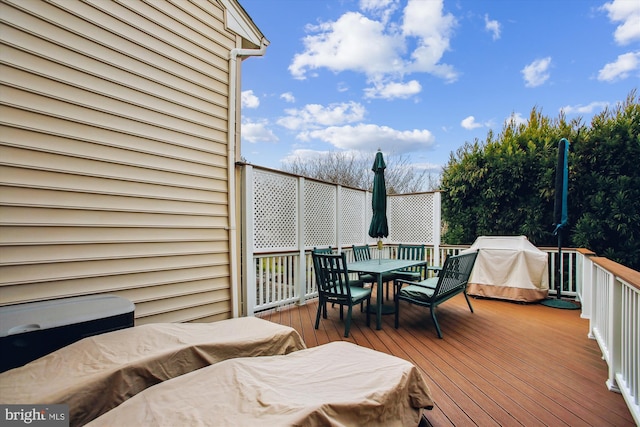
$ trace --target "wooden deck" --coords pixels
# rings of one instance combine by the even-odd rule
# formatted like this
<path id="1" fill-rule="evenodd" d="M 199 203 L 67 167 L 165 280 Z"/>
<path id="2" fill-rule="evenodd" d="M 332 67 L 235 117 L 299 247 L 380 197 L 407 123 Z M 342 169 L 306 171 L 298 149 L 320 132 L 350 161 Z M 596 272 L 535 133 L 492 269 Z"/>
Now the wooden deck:
<path id="1" fill-rule="evenodd" d="M 588 321 L 580 318 L 580 310 L 563 310 L 536 304 L 523 304 L 485 299 L 471 299 L 475 312 L 471 314 L 461 294 L 438 307 L 438 318 L 444 338 L 438 339 L 427 309 L 403 303 L 401 307 L 400 329 L 393 328 L 393 315 L 383 316 L 383 330 L 375 331 L 375 319 L 372 315 L 371 328 L 366 326 L 364 314 L 355 309 L 350 338 L 343 338 L 344 324 L 339 318 L 339 308 L 329 308 L 328 319 L 321 319 L 319 330 L 314 329 L 317 300 L 309 301 L 305 306 L 294 306 L 258 313 L 258 317 L 295 328 L 303 337 L 309 348 L 332 341 L 345 340 L 409 360 L 420 368 L 431 389 L 436 405 L 433 410 L 424 412 L 432 426 L 619 426 L 635 426 L 634 421 L 621 395 L 606 389 L 607 368 L 595 341 L 587 338 Z"/>

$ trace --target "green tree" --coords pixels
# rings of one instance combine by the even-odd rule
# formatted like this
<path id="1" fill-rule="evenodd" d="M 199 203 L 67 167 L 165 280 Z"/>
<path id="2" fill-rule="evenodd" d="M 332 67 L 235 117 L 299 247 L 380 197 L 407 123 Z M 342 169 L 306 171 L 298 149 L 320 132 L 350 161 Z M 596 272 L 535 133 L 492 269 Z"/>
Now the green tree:
<path id="1" fill-rule="evenodd" d="M 580 120 L 567 122 L 563 114 L 554 120 L 544 116 L 537 108 L 533 108 L 526 126 L 509 120 L 496 138 L 490 131 L 484 144 L 477 140 L 472 144 L 467 144 L 453 154 L 443 172 L 441 189 L 447 194 L 443 199 L 443 215 L 448 227 L 443 239 L 449 244 L 471 244 L 479 235 L 526 235 L 535 245 L 553 245 L 553 193 L 557 143 L 562 137 L 571 138 L 577 134 L 580 127 Z"/>
<path id="2" fill-rule="evenodd" d="M 569 157 L 569 228 L 564 246 L 584 247 L 636 270 L 640 270 L 640 121 L 640 103 L 634 89 L 625 102 L 594 117 L 589 126 L 583 125 L 581 119 L 567 121 L 563 114 L 553 120 L 542 115 L 538 108 L 533 108 L 527 125 L 517 125 L 513 122 L 506 123 L 502 132 L 496 137 L 490 131 L 485 142 L 468 143 L 451 155 L 442 175 L 442 189 L 444 193 L 442 211 L 447 228 L 442 240 L 451 244 L 471 244 L 479 235 L 525 235 L 537 246 L 552 246 L 557 242 L 553 232 L 553 211 L 557 144 L 562 137 L 572 142 Z"/>
<path id="3" fill-rule="evenodd" d="M 580 143 L 575 145 L 573 173 L 576 179 L 573 197 L 576 211 L 580 215 L 571 230 L 573 242 L 576 246 L 588 248 L 601 255 L 621 263 L 633 269 L 640 270 L 640 102 L 634 90 L 625 102 L 594 117 L 586 136 Z"/>

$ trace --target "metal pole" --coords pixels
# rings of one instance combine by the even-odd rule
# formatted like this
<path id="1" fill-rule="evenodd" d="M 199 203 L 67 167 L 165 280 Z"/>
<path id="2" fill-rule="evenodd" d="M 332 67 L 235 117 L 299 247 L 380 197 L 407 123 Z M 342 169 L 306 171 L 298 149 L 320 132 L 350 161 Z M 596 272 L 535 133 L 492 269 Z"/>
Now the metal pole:
<path id="1" fill-rule="evenodd" d="M 561 294 L 563 283 L 562 258 L 562 233 L 563 229 L 561 226 L 558 230 L 558 259 L 556 269 L 557 270 L 556 275 L 556 283 L 557 299 L 561 299 Z"/>

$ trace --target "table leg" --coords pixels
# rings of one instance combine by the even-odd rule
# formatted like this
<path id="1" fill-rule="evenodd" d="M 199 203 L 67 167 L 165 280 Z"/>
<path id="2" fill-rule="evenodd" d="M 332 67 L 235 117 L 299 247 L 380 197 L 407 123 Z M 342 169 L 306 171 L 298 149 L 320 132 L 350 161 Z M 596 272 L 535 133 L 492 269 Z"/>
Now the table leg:
<path id="1" fill-rule="evenodd" d="M 382 273 L 378 273 L 377 283 L 378 287 L 376 299 L 377 308 L 376 313 L 376 323 L 377 321 L 376 327 L 377 331 L 382 329 L 382 312 L 383 288 L 382 277 L 383 277 Z"/>

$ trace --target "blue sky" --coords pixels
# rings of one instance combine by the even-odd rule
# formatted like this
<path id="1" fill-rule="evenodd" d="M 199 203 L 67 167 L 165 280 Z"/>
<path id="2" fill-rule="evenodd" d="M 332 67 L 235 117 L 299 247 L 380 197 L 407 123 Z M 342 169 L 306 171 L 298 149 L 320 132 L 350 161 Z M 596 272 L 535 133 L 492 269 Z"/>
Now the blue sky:
<path id="1" fill-rule="evenodd" d="M 438 173 L 455 150 L 476 138 L 485 140 L 489 129 L 499 134 L 506 120 L 526 121 L 533 106 L 556 118 L 562 109 L 569 119 L 580 116 L 587 125 L 593 115 L 624 100 L 632 89 L 640 87 L 640 0 L 454 0 L 239 0 L 270 43 L 263 57 L 251 57 L 242 63 L 242 156 L 250 163 L 277 169 L 292 157 L 306 158 L 333 151 L 356 151 L 373 154 L 379 147 L 386 154 L 407 156 L 413 166 Z"/>

